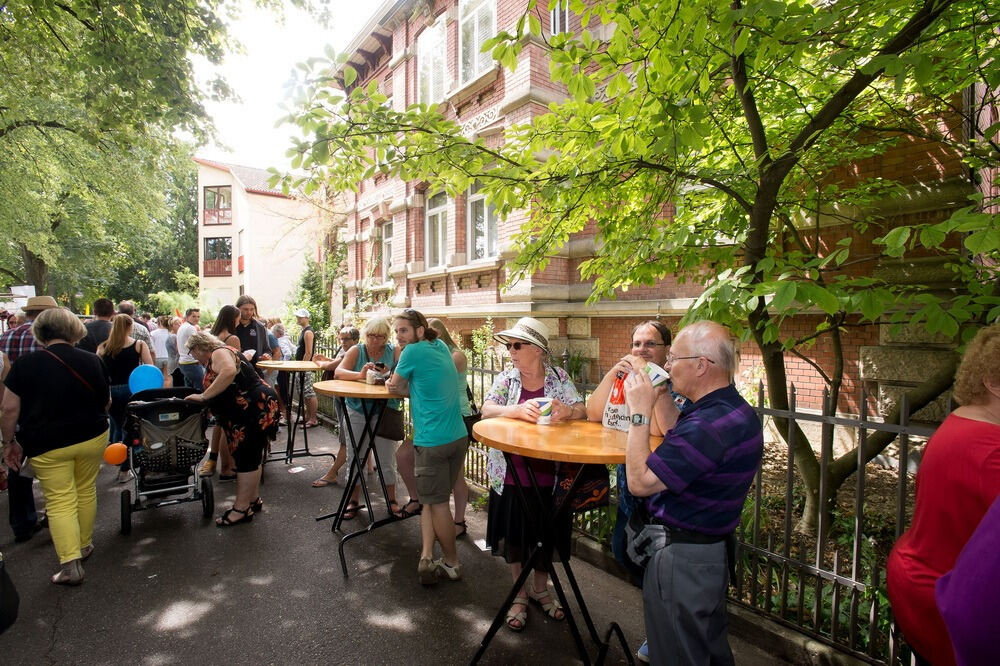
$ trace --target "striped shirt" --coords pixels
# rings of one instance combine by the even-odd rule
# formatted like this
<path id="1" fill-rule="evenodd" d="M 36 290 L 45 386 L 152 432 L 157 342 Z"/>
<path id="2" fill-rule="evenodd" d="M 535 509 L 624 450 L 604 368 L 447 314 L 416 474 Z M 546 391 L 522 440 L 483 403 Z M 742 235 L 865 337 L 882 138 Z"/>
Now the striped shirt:
<path id="1" fill-rule="evenodd" d="M 648 498 L 647 505 L 651 515 L 660 522 L 671 527 L 712 535 L 726 535 L 738 526 L 744 501 L 762 460 L 763 442 L 761 422 L 753 409 L 732 385 L 712 392 L 686 407 L 675 425 L 664 437 L 663 443 L 647 459 L 648 466 L 668 488 Z"/>

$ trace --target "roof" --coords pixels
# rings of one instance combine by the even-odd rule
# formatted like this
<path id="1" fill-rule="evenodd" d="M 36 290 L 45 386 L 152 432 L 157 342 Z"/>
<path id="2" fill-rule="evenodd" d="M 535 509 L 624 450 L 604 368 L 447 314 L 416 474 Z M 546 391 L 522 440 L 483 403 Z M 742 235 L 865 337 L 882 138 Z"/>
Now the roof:
<path id="1" fill-rule="evenodd" d="M 280 190 L 269 186 L 268 182 L 272 175 L 268 170 L 252 167 L 225 163 L 198 157 L 194 157 L 194 162 L 230 172 L 247 193 L 259 194 L 291 198 Z"/>

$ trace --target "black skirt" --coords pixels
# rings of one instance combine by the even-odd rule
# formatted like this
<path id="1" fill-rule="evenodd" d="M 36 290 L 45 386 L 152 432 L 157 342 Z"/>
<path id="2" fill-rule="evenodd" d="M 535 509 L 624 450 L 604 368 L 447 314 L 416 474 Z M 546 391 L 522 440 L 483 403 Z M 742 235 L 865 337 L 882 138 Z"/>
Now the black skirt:
<path id="1" fill-rule="evenodd" d="M 516 486 L 505 484 L 502 496 L 491 490 L 489 498 L 486 542 L 494 556 L 502 556 L 506 562 L 525 564 L 533 547 L 540 539 L 532 521 L 527 519 Z M 572 521 L 571 514 L 567 514 L 553 525 L 555 554 L 551 543 L 547 550 L 547 556 L 554 561 L 561 561 L 560 552 L 568 559 L 570 552 Z M 538 516 L 542 507 L 538 498 L 530 488 L 526 488 L 525 493 L 528 506 L 534 516 Z M 552 487 L 539 489 L 543 502 L 547 502 L 546 511 L 552 511 Z M 535 568 L 540 571 L 549 571 L 547 567 L 540 558 L 535 564 Z"/>

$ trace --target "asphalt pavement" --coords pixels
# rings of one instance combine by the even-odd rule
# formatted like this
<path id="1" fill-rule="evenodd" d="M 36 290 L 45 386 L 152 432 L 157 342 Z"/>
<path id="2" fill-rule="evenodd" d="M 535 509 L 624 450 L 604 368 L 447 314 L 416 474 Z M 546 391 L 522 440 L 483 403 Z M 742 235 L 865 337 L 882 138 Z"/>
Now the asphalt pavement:
<path id="1" fill-rule="evenodd" d="M 116 468 L 104 466 L 98 479 L 98 518 L 94 536 L 95 552 L 85 564 L 86 578 L 80 587 L 66 588 L 48 582 L 59 566 L 47 529 L 26 543 L 15 544 L 8 526 L 0 527 L 0 549 L 21 596 L 20 618 L 0 639 L 0 663 L 39 664 L 136 664 L 159 666 L 174 664 L 462 664 L 470 662 L 511 584 L 508 566 L 476 544 L 485 536 L 485 512 L 468 509 L 469 536 L 458 541 L 465 579 L 424 588 L 415 575 L 420 546 L 419 518 L 400 521 L 346 543 L 349 577 L 342 576 L 331 520 L 316 522 L 315 517 L 333 510 L 342 493 L 347 471 L 342 469 L 339 486 L 314 489 L 309 486 L 333 460 L 327 456 L 267 464 L 261 495 L 266 505 L 251 524 L 221 530 L 203 516 L 200 503 L 184 503 L 133 514 L 131 536 L 120 535 L 120 486 L 116 481 Z M 571 664 L 580 662 L 566 622 L 552 621 L 533 605 L 525 631 L 517 635 L 502 627 L 481 661 L 485 664 Z M 633 651 L 643 640 L 642 600 L 639 589 L 582 561 L 573 560 L 573 569 L 601 635 L 612 621 L 619 623 Z M 775 666 L 779 661 L 733 636 L 732 643 L 738 664 Z M 313 452 L 333 449 L 337 438 L 323 427 L 308 432 Z M 216 515 L 231 504 L 235 488 L 214 478 Z M 623 652 L 616 644 L 609 653 L 608 663 L 625 663 Z M 366 525 L 366 512 L 344 526 L 352 531 Z M 7 516 L 7 496 L 0 496 L 0 516 Z M 401 504 L 408 496 L 401 484 L 397 494 Z M 375 502 L 381 517 L 385 506 Z"/>

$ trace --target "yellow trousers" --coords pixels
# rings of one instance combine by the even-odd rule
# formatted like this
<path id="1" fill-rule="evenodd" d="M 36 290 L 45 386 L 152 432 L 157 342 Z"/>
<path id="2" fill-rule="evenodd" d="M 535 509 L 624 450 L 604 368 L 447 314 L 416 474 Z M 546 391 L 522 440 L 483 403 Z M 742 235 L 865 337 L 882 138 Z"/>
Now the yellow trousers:
<path id="1" fill-rule="evenodd" d="M 109 431 L 105 432 L 95 438 L 69 446 L 52 450 L 30 459 L 45 497 L 51 537 L 61 564 L 81 557 L 81 548 L 91 544 L 97 506 L 96 480 L 105 448 L 109 440 Z"/>

